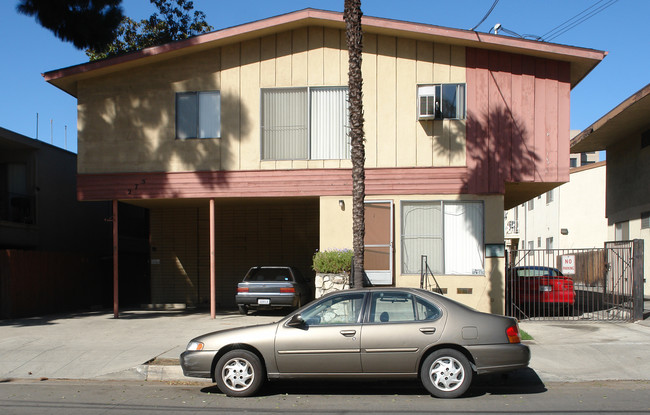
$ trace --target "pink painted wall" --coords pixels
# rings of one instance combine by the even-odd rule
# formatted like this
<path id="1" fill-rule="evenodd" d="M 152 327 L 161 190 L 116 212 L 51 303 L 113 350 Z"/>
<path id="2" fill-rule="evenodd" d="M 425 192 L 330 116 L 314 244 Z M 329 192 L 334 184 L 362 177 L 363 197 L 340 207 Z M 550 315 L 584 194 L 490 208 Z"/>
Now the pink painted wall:
<path id="1" fill-rule="evenodd" d="M 566 182 L 569 178 L 569 141 L 570 63 L 494 51 L 467 48 L 466 62 L 467 68 L 467 160 L 469 187 L 480 193 L 505 193 L 505 182 Z"/>

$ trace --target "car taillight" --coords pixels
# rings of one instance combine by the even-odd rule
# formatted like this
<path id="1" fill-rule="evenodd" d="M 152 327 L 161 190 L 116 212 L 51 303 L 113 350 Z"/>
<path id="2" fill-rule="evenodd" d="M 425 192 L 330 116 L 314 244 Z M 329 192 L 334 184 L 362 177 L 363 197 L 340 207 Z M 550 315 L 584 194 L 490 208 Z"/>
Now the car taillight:
<path id="1" fill-rule="evenodd" d="M 515 325 L 507 328 L 506 333 L 508 337 L 509 342 L 512 343 L 520 343 L 521 341 L 521 337 L 517 325 Z"/>
<path id="2" fill-rule="evenodd" d="M 291 287 L 282 288 L 281 286 L 280 291 L 282 293 L 295 293 L 295 288 Z"/>
<path id="3" fill-rule="evenodd" d="M 238 287 L 237 290 L 237 292 L 249 292 L 249 288 L 247 287 Z"/>

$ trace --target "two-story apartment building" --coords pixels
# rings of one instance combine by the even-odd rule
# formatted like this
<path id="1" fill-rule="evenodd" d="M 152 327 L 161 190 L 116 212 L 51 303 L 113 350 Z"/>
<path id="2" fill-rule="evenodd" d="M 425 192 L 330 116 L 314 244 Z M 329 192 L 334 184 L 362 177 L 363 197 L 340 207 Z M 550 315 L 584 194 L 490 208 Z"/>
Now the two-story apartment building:
<path id="1" fill-rule="evenodd" d="M 110 216 L 110 204 L 105 202 L 81 203 L 76 198 L 76 154 L 36 139 L 0 127 L 0 318 L 12 318 L 72 310 L 93 305 L 101 305 L 104 297 L 101 288 L 108 275 L 95 272 L 101 257 L 110 254 L 110 234 L 104 219 Z"/>
<path id="2" fill-rule="evenodd" d="M 151 303 L 211 303 L 217 306 L 233 306 L 236 283 L 250 265 L 293 265 L 309 275 L 312 255 L 317 249 L 352 248 L 351 169 L 347 131 L 347 50 L 342 13 L 308 9 L 222 30 L 111 59 L 79 65 L 46 73 L 44 79 L 78 99 L 79 199 L 119 201 L 148 208 L 150 220 Z M 483 311 L 502 312 L 504 294 L 503 211 L 569 180 L 569 91 L 604 58 L 605 52 L 421 24 L 363 16 L 364 44 L 363 62 L 366 151 L 366 268 L 373 283 L 403 286 L 419 286 L 421 255 L 427 255 L 429 266 L 448 295 Z"/>
<path id="3" fill-rule="evenodd" d="M 627 98 L 571 140 L 571 148 L 573 152 L 592 151 L 606 151 L 607 156 L 606 189 L 606 212 L 608 241 L 643 240 L 643 264 L 644 278 L 644 291 L 647 298 L 650 292 L 650 255 L 650 185 L 650 83 Z"/>

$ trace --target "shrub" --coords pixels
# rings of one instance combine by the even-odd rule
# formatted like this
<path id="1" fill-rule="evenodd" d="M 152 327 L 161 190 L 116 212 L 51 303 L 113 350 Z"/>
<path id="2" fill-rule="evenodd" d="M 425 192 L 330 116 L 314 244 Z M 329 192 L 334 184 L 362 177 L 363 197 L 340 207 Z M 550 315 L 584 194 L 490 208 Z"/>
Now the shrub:
<path id="1" fill-rule="evenodd" d="M 338 250 L 334 249 L 316 252 L 313 258 L 313 269 L 318 273 L 326 273 L 339 274 L 344 272 L 349 274 L 351 267 L 351 262 L 353 255 L 353 251 L 349 249 Z"/>

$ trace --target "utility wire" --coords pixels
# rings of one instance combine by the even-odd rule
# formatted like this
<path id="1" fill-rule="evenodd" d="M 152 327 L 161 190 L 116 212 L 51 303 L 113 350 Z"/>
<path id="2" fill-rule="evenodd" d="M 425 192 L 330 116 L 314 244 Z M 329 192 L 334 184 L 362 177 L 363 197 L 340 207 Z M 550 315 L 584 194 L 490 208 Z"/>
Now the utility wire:
<path id="1" fill-rule="evenodd" d="M 552 29 L 548 32 L 541 36 L 541 40 L 546 41 L 550 41 L 556 38 L 603 11 L 618 1 L 619 0 L 598 0 L 596 3 L 559 25 Z"/>
<path id="2" fill-rule="evenodd" d="M 595 7 L 600 3 L 601 3 L 606 0 L 599 0 L 584 10 L 575 15 L 564 22 L 545 33 L 540 37 L 545 38 L 548 36 L 551 36 L 554 32 L 558 31 L 564 28 L 564 26 L 569 25 L 573 20 L 578 18 L 583 14 L 587 12 L 591 9 Z"/>
<path id="3" fill-rule="evenodd" d="M 495 0 L 491 7 L 487 12 L 480 22 L 478 23 L 472 28 L 469 30 L 473 31 L 485 21 L 491 13 L 496 6 L 498 4 L 499 0 Z"/>

